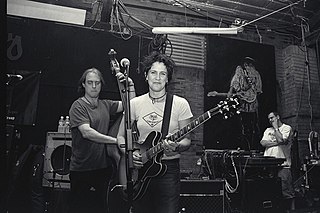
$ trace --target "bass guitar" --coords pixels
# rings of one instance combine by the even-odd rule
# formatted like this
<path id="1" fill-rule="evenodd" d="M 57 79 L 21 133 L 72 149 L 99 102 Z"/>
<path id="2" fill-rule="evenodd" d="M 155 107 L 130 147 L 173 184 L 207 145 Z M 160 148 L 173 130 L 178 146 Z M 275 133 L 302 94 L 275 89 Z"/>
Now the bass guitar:
<path id="1" fill-rule="evenodd" d="M 161 159 L 163 155 L 164 147 L 162 139 L 162 133 L 154 131 L 148 134 L 146 139 L 143 143 L 138 145 L 137 149 L 140 149 L 141 159 L 143 164 L 142 168 L 136 169 L 133 173 L 133 200 L 137 200 L 141 198 L 145 193 L 150 182 L 152 178 L 163 175 L 167 171 L 166 165 L 161 163 Z M 178 141 L 214 116 L 218 114 L 223 114 L 224 120 L 236 113 L 240 113 L 236 110 L 239 103 L 237 98 L 228 98 L 225 100 L 220 102 L 215 108 L 211 109 L 200 116 L 173 134 L 168 135 L 166 139 L 174 142 Z M 119 184 L 126 185 L 125 178 L 119 178 L 123 181 Z M 126 200 L 126 196 L 127 198 L 126 190 L 123 190 L 123 195 Z M 120 165 L 120 171 L 125 169 L 121 163 Z"/>
<path id="2" fill-rule="evenodd" d="M 119 173 L 114 171 L 117 171 L 119 167 L 119 164 L 125 164 L 124 160 L 121 155 L 118 145 L 111 144 L 113 145 L 108 144 L 107 147 L 107 155 L 111 158 L 113 162 L 114 172 L 112 176 L 112 181 L 111 185 L 116 185 L 119 181 Z M 120 66 L 115 56 L 117 54 L 115 50 L 111 49 L 108 54 L 109 54 L 110 58 L 110 65 L 112 73 L 116 75 L 121 72 L 120 71 Z M 117 135 L 121 121 L 124 115 L 120 115 L 110 128 L 108 133 L 110 136 L 117 137 Z M 123 107 L 126 108 L 127 104 L 126 103 L 126 98 L 125 94 L 126 89 L 124 83 L 120 81 L 120 80 L 117 76 L 117 82 Z M 138 130 L 134 122 L 132 126 L 132 131 L 133 141 L 137 141 L 139 136 Z"/>

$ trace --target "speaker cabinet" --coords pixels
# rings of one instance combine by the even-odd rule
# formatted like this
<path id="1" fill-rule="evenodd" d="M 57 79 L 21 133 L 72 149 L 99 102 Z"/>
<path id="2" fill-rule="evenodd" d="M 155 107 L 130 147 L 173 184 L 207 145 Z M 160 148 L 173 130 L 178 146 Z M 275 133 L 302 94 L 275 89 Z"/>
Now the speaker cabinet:
<path id="1" fill-rule="evenodd" d="M 254 179 L 246 179 L 244 182 L 244 188 L 242 193 L 243 197 L 243 207 L 248 213 L 261 212 L 282 212 L 282 206 L 281 204 L 283 200 L 282 198 L 281 179 L 279 178 L 258 178 Z"/>
<path id="2" fill-rule="evenodd" d="M 43 180 L 42 184 L 44 187 L 48 187 L 68 189 L 70 188 L 70 178 L 69 180 L 71 153 L 71 142 L 72 140 L 71 133 L 48 132 L 47 135 L 45 151 Z"/>
<path id="3" fill-rule="evenodd" d="M 181 180 L 180 203 L 180 212 L 193 213 L 213 213 L 211 212 L 220 213 L 225 213 L 225 184 L 224 180 L 217 180 Z"/>

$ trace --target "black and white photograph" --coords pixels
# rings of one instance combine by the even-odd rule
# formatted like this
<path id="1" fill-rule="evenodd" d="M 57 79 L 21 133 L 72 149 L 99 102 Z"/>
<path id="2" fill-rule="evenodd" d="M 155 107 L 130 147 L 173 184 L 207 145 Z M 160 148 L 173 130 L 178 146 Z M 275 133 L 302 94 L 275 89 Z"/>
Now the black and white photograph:
<path id="1" fill-rule="evenodd" d="M 2 111 L 3 116 L 1 140 L 0 212 L 7 213 L 269 213 L 320 213 L 320 11 L 320 2 L 315 0 L 55 0 L 4 0 L 1 6 L 5 9 L 2 18 L 1 66 L 2 74 Z"/>

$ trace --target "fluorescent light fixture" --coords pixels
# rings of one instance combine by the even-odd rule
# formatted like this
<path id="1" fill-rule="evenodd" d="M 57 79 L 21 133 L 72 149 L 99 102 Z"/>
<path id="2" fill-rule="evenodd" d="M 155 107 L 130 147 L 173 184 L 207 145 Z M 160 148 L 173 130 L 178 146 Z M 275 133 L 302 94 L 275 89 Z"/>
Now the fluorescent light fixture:
<path id="1" fill-rule="evenodd" d="M 86 10 L 68 7 L 49 4 L 31 1 L 23 0 L 7 0 L 7 15 L 11 15 L 37 19 L 53 21 L 73 24 L 80 25 L 84 25 L 85 22 Z"/>
<path id="2" fill-rule="evenodd" d="M 201 27 L 155 27 L 152 29 L 152 33 L 157 34 L 181 34 L 225 34 L 237 34 L 238 30 L 238 28 L 219 28 Z"/>

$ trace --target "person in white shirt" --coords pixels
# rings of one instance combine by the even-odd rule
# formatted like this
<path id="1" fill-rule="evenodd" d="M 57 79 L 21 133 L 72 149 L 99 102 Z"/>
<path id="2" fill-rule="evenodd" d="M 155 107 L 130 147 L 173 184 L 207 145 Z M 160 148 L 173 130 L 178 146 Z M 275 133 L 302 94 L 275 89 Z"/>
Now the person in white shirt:
<path id="1" fill-rule="evenodd" d="M 292 138 L 293 132 L 291 126 L 290 126 L 281 122 L 280 115 L 276 112 L 272 112 L 268 114 L 269 123 L 272 125 L 264 131 L 263 137 L 260 143 L 264 148 L 265 146 L 264 156 L 271 156 L 277 158 L 284 158 L 285 160 L 282 165 L 281 169 L 278 172 L 278 177 L 280 177 L 282 182 L 282 192 L 284 199 L 288 200 L 289 209 L 294 211 L 294 191 L 292 182 L 291 169 L 291 154 Z"/>

